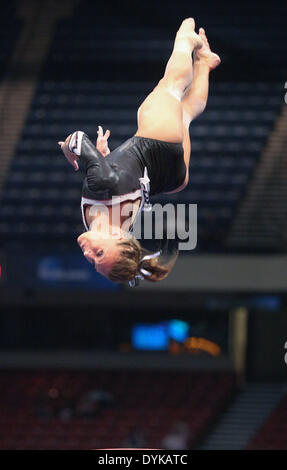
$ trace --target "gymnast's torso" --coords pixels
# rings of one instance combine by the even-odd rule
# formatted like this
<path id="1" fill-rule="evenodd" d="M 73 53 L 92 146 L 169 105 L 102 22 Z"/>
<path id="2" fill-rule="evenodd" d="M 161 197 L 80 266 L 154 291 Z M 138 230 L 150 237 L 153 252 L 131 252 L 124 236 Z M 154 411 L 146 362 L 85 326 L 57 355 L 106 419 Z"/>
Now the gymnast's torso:
<path id="1" fill-rule="evenodd" d="M 87 135 L 79 131 L 72 135 L 70 149 L 79 155 L 85 172 L 82 193 L 82 212 L 84 225 L 88 230 L 88 222 L 85 216 L 85 207 L 93 205 L 102 204 L 109 205 L 120 204 L 127 201 L 134 202 L 140 200 L 139 211 L 145 207 L 149 208 L 149 196 L 165 192 L 170 192 L 178 188 L 184 181 L 186 170 L 183 154 L 183 148 L 181 143 L 173 143 L 137 136 L 131 137 L 105 157 L 99 152 Z"/>

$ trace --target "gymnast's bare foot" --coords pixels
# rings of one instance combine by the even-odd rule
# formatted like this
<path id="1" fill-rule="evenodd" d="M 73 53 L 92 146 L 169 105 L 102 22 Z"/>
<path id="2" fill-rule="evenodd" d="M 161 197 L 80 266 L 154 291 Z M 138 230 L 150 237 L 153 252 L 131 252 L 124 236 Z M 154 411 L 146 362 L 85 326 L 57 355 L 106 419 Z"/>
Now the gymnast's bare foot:
<path id="1" fill-rule="evenodd" d="M 221 60 L 219 56 L 211 51 L 208 40 L 206 36 L 204 28 L 200 28 L 199 31 L 199 35 L 203 43 L 203 46 L 195 51 L 194 58 L 195 61 L 199 60 L 203 60 L 207 62 L 211 70 L 215 69 L 221 62 Z"/>
<path id="2" fill-rule="evenodd" d="M 200 35 L 195 32 L 195 22 L 193 18 L 186 18 L 181 24 L 181 25 L 176 35 L 175 44 L 176 45 L 181 39 L 188 38 L 192 50 L 195 50 L 200 48 L 203 46 L 203 42 L 201 37 L 200 36 Z"/>

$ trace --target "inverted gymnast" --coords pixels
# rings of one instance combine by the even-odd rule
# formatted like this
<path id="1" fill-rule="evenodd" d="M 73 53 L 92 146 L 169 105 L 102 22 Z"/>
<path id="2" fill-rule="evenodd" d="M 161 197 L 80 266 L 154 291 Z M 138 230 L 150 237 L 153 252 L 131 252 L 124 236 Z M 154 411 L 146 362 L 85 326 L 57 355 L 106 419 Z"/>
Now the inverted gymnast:
<path id="1" fill-rule="evenodd" d="M 198 35 L 195 31 L 195 23 L 193 18 L 187 18 L 182 23 L 176 35 L 173 50 L 166 66 L 164 76 L 140 106 L 137 114 L 138 128 L 136 134 L 110 153 L 108 146 L 109 131 L 104 132 L 99 125 L 96 147 L 87 135 L 80 131 L 70 134 L 64 142 L 58 142 L 67 160 L 78 170 L 80 161 L 85 173 L 82 196 L 82 215 L 86 230 L 77 240 L 87 260 L 92 263 L 97 271 L 114 282 L 133 282 L 139 278 L 151 281 L 163 280 L 170 272 L 172 263 L 168 266 L 161 263 L 160 253 L 146 254 L 140 243 L 131 233 L 136 215 L 149 203 L 149 195 L 179 192 L 185 188 L 189 179 L 189 164 L 191 148 L 189 130 L 190 122 L 204 111 L 207 102 L 209 85 L 209 72 L 220 64 L 220 57 L 211 51 L 204 29 L 200 27 Z M 116 223 L 112 219 L 112 209 L 116 207 L 120 208 L 122 214 Z M 132 220 L 128 228 L 122 228 L 127 219 Z M 106 211 L 98 211 L 94 208 L 105 206 Z"/>

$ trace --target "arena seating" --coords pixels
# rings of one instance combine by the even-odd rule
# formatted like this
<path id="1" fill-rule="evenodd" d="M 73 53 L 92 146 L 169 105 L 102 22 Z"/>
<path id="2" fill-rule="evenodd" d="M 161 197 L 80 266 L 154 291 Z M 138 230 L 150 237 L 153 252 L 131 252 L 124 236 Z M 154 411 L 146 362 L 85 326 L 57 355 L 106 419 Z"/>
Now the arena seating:
<path id="1" fill-rule="evenodd" d="M 82 229 L 79 205 L 81 190 L 81 177 L 68 166 L 57 145 L 57 141 L 64 138 L 74 129 L 82 129 L 95 139 L 98 124 L 111 130 L 110 147 L 114 148 L 132 135 L 136 129 L 136 111 L 142 100 L 161 76 L 172 46 L 172 37 L 182 18 L 190 14 L 190 2 L 182 2 L 175 16 L 171 14 L 172 1 L 165 2 L 166 15 L 161 15 L 162 3 L 146 2 L 141 18 L 121 10 L 115 1 L 114 15 L 107 15 L 104 5 L 100 14 L 92 1 L 82 1 L 71 17 L 59 21 L 43 73 L 8 177 L 0 211 L 0 240 L 49 243 L 49 247 L 62 240 L 67 246 Z M 275 68 L 280 58 L 280 50 L 285 47 L 280 39 L 278 49 L 269 57 L 271 46 L 262 43 L 262 33 L 268 21 L 278 21 L 278 39 L 284 38 L 285 29 L 281 28 L 279 8 L 270 19 L 263 8 L 263 20 L 257 39 L 249 28 L 242 29 L 247 11 L 237 16 L 233 27 L 222 23 L 220 12 L 210 1 L 205 7 L 195 6 L 194 14 L 210 32 L 212 45 L 221 53 L 223 61 L 221 68 L 213 72 L 209 102 L 206 112 L 191 125 L 192 151 L 190 167 L 190 183 L 185 191 L 168 198 L 171 202 L 198 203 L 198 251 L 226 251 L 225 238 L 239 203 L 246 189 L 282 104 L 282 84 Z M 254 19 L 257 13 L 251 4 L 247 13 Z M 266 59 L 264 81 L 270 76 L 270 82 L 263 82 L 261 71 Z M 234 18 L 231 5 L 224 13 Z M 247 58 L 244 53 L 251 47 L 248 41 L 252 41 L 252 47 Z M 167 197 L 162 196 L 154 200 L 165 202 Z M 150 18 L 151 7 L 154 13 Z"/>
<path id="2" fill-rule="evenodd" d="M 271 414 L 262 426 L 248 444 L 247 449 L 252 450 L 287 450 L 286 430 L 287 424 L 287 395 L 285 395 L 279 404 Z"/>
<path id="3" fill-rule="evenodd" d="M 54 371 L 2 371 L 0 375 L 0 396 L 1 400 L 0 423 L 0 449 L 80 449 L 124 447 L 123 443 L 131 431 L 136 428 L 141 430 L 145 438 L 145 447 L 159 448 L 162 439 L 171 428 L 174 423 L 179 421 L 187 424 L 189 431 L 189 448 L 193 448 L 228 403 L 235 389 L 235 378 L 233 372 L 182 372 L 148 371 L 101 371 L 92 372 Z M 103 390 L 112 394 L 114 403 L 99 410 L 93 418 L 76 417 L 68 413 L 86 392 Z M 47 409 L 53 410 L 52 416 L 47 414 Z"/>
<path id="4" fill-rule="evenodd" d="M 1 46 L 0 55 L 0 80 L 2 80 L 5 74 L 6 69 L 16 41 L 23 21 L 19 19 L 16 14 L 15 2 L 11 0 L 8 4 L 3 2 L 0 6 L 0 42 Z"/>

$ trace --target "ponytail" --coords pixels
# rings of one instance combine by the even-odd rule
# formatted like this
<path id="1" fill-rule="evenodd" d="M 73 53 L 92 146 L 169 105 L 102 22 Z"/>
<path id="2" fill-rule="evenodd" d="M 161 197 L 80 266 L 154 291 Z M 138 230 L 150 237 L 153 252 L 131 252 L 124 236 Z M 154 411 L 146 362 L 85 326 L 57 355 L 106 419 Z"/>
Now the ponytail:
<path id="1" fill-rule="evenodd" d="M 164 279 L 169 273 L 169 269 L 165 266 L 160 265 L 160 264 L 157 258 L 145 259 L 145 257 L 139 262 L 139 266 L 138 270 L 141 275 L 142 275 L 144 279 L 152 282 L 156 282 Z"/>
<path id="2" fill-rule="evenodd" d="M 135 280 L 142 279 L 152 282 L 156 282 L 164 279 L 169 273 L 174 263 L 170 266 L 161 265 L 159 261 L 160 251 L 152 254 L 144 254 L 144 251 L 139 242 L 133 236 L 125 241 L 119 243 L 122 249 L 119 258 L 113 265 L 108 275 L 108 279 L 117 283 L 130 282 L 130 286 L 136 285 Z"/>

